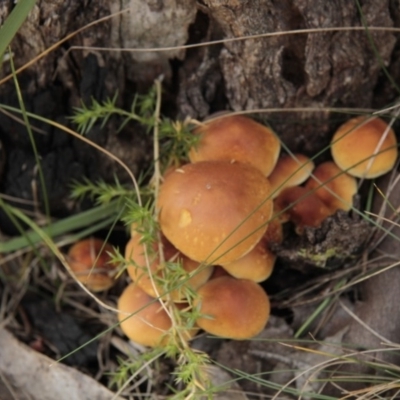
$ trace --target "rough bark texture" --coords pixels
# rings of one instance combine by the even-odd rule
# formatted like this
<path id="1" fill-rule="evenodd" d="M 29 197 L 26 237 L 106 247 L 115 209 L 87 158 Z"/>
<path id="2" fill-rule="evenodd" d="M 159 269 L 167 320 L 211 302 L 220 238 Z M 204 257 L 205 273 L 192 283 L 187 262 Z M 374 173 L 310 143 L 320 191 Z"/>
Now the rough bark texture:
<path id="1" fill-rule="evenodd" d="M 371 32 L 370 36 L 364 31 L 352 32 L 336 32 L 287 35 L 225 43 L 219 52 L 218 61 L 223 80 L 227 102 L 226 107 L 235 110 L 251 110 L 262 108 L 318 107 L 355 107 L 370 108 L 373 104 L 373 97 L 382 67 L 373 47 L 379 52 L 382 62 L 388 66 L 396 41 L 395 36 L 388 32 Z M 329 2 L 323 1 L 299 0 L 276 2 L 269 0 L 245 1 L 205 0 L 203 9 L 210 17 L 212 28 L 220 32 L 220 38 L 237 38 L 243 36 L 311 28 L 362 26 L 363 22 L 355 2 L 339 0 Z M 293 149 L 314 153 L 327 143 L 327 134 L 337 122 L 333 122 L 330 113 L 305 113 L 264 114 L 287 145 Z M 392 27 L 393 23 L 389 8 L 389 1 L 368 0 L 361 3 L 364 23 L 370 26 Z M 202 117 L 204 113 L 204 104 L 199 101 L 199 106 L 192 104 L 192 113 Z M 199 78 L 193 84 L 199 85 Z"/>
<path id="2" fill-rule="evenodd" d="M 116 48 L 177 46 L 189 43 L 308 28 L 352 26 L 392 26 L 400 20 L 399 6 L 396 2 L 367 0 L 362 3 L 363 22 L 355 2 L 297 0 L 278 2 L 267 0 L 246 1 L 228 0 L 205 0 L 197 10 L 195 0 L 142 1 L 138 0 L 83 2 L 71 0 L 50 2 L 39 1 L 12 44 L 16 67 L 21 66 L 73 31 L 112 13 L 123 12 L 86 29 L 35 63 L 19 76 L 28 109 L 52 119 L 65 121 L 65 116 L 71 114 L 71 107 L 94 98 L 101 101 L 119 91 L 120 105 L 128 107 L 135 93 L 145 91 L 159 74 L 165 75 L 166 107 L 177 110 L 179 116 L 201 118 L 221 109 L 252 110 L 260 108 L 321 107 L 370 107 L 379 102 L 383 105 L 394 98 L 393 89 L 381 73 L 382 67 L 374 51 L 379 52 L 382 61 L 398 77 L 399 53 L 395 48 L 395 36 L 389 32 L 342 32 L 316 33 L 278 36 L 237 41 L 185 51 L 180 49 L 163 52 L 137 52 L 82 50 L 67 51 L 72 45 Z M 50 191 L 56 193 L 55 204 L 66 194 L 66 182 L 83 175 L 93 179 L 97 176 L 109 177 L 122 172 L 105 157 L 44 124 L 37 124 L 43 133 L 36 134 L 44 165 L 48 165 L 50 188 L 55 169 L 68 170 L 64 183 Z M 327 145 L 333 128 L 339 123 L 338 117 L 326 112 L 257 114 L 259 118 L 268 121 L 289 148 L 313 154 Z M 23 193 L 32 199 L 33 158 L 24 128 L 17 122 L 0 116 L 0 136 L 6 147 L 18 148 L 7 157 L 15 164 L 24 158 L 29 166 L 22 171 L 7 168 L 6 186 L 18 186 L 5 191 L 9 194 Z M 132 127 L 119 136 L 115 135 L 115 121 L 102 130 L 98 126 L 89 134 L 91 139 L 114 152 L 135 172 L 148 157 L 142 150 L 146 145 Z M 0 102 L 17 105 L 13 83 L 9 81 L 0 86 Z M 13 5 L 12 0 L 1 3 L 0 20 L 5 20 Z M 3 76 L 10 72 L 9 64 L 4 63 Z"/>
<path id="3" fill-rule="evenodd" d="M 159 75 L 165 75 L 166 86 L 171 80 L 172 73 L 169 59 L 184 57 L 184 51 L 134 53 L 118 51 L 78 50 L 66 52 L 72 46 L 93 46 L 110 48 L 178 46 L 184 44 L 188 38 L 189 24 L 194 21 L 196 14 L 195 1 L 170 0 L 165 2 L 132 0 L 123 2 L 108 0 L 85 2 L 71 0 L 67 1 L 38 1 L 13 42 L 12 47 L 16 69 L 22 66 L 71 33 L 112 13 L 120 13 L 82 31 L 35 63 L 18 76 L 26 108 L 34 113 L 65 124 L 70 124 L 66 118 L 72 114 L 72 107 L 80 106 L 82 101 L 89 105 L 92 98 L 102 101 L 118 92 L 120 107 L 129 108 L 135 94 L 146 91 Z M 113 181 L 115 173 L 122 181 L 125 177 L 121 168 L 107 157 L 68 135 L 43 123 L 32 120 L 35 139 L 40 154 L 52 212 L 58 215 L 71 211 L 73 204 L 68 199 L 71 181 L 86 177 L 94 181 L 100 178 Z M 7 164 L 2 189 L 5 194 L 29 200 L 41 198 L 40 184 L 30 141 L 25 128 L 20 122 L 0 114 L 0 138 L 7 151 Z M 97 124 L 89 134 L 88 138 L 115 154 L 135 173 L 151 158 L 151 138 L 147 135 L 143 135 L 140 127 L 131 124 L 120 134 L 115 133 L 119 121 L 114 119 L 103 129 Z M 19 108 L 13 81 L 9 80 L 0 86 L 0 102 Z M 4 20 L 12 9 L 13 1 L 2 2 L 0 10 L 0 21 Z M 10 64 L 4 63 L 0 77 L 5 78 L 11 71 Z M 7 231 L 13 224 L 2 227 Z"/>

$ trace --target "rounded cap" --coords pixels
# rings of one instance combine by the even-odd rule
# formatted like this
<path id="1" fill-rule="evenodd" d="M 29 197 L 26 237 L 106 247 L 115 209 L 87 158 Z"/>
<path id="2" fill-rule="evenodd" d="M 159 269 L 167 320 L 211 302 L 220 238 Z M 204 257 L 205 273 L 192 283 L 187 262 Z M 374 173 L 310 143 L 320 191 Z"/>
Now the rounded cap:
<path id="1" fill-rule="evenodd" d="M 200 328 L 214 335 L 240 340 L 248 339 L 255 336 L 260 333 L 265 326 L 268 320 L 270 312 L 270 303 L 267 295 L 260 285 L 250 280 L 237 279 L 227 276 L 221 276 L 221 277 L 210 280 L 198 290 L 198 298 L 194 304 L 199 306 L 200 313 L 204 316 L 198 318 L 196 322 Z"/>
<path id="2" fill-rule="evenodd" d="M 120 326 L 125 335 L 131 340 L 145 346 L 149 346 L 154 347 L 160 345 L 165 344 L 167 339 L 165 335 L 172 325 L 172 321 L 159 301 L 151 297 L 147 294 L 135 283 L 131 283 L 125 289 L 118 300 L 117 309 L 121 311 L 118 315 Z"/>
<path id="3" fill-rule="evenodd" d="M 290 187 L 292 188 L 287 188 L 282 191 L 275 201 L 276 212 L 281 211 L 288 215 L 288 219 L 292 221 L 296 226 L 299 234 L 305 226 L 312 227 L 319 227 L 324 219 L 331 215 L 332 213 L 326 205 L 313 193 L 309 191 L 309 189 L 302 187 Z"/>
<path id="4" fill-rule="evenodd" d="M 90 238 L 79 241 L 72 246 L 71 246 L 67 254 L 67 261 L 77 280 L 84 284 L 90 290 L 96 292 L 109 289 L 115 282 L 114 277 L 117 271 L 117 265 L 110 262 L 111 258 L 109 254 L 113 251 L 113 247 L 109 244 L 100 239 Z"/>
<path id="5" fill-rule="evenodd" d="M 276 256 L 269 248 L 269 243 L 273 242 L 280 243 L 283 239 L 282 225 L 277 219 L 273 219 L 269 224 L 266 233 L 251 251 L 239 259 L 222 267 L 232 276 L 239 279 L 247 279 L 256 282 L 261 282 L 270 277 L 276 260 Z"/>
<path id="6" fill-rule="evenodd" d="M 339 209 L 347 211 L 351 209 L 353 202 L 353 197 L 357 192 L 357 182 L 355 178 L 344 172 L 333 162 L 326 162 L 317 166 L 313 172 L 313 176 L 306 183 L 305 187 L 314 192 L 333 213 Z"/>
<path id="7" fill-rule="evenodd" d="M 249 253 L 237 260 L 222 267 L 232 276 L 238 279 L 245 279 L 257 282 L 261 282 L 267 279 L 271 275 L 276 259 L 276 255 L 270 251 L 266 245 L 261 240 Z"/>
<path id="8" fill-rule="evenodd" d="M 208 121 L 194 131 L 194 134 L 200 135 L 200 141 L 189 152 L 189 158 L 192 163 L 202 161 L 221 160 L 248 163 L 260 170 L 264 175 L 268 176 L 274 168 L 280 152 L 280 142 L 272 130 L 265 126 L 258 123 L 247 117 L 239 115 L 232 115 Z"/>
<path id="9" fill-rule="evenodd" d="M 160 189 L 158 203 L 160 227 L 167 239 L 178 249 L 190 258 L 199 262 L 205 262 L 211 264 L 226 264 L 240 258 L 252 249 L 261 238 L 267 229 L 267 223 L 272 213 L 272 201 L 269 197 L 270 187 L 266 178 L 256 169 L 246 164 L 220 161 L 209 161 L 186 165 L 167 176 Z"/>
<path id="10" fill-rule="evenodd" d="M 377 177 L 390 171 L 393 167 L 396 161 L 398 153 L 396 137 L 393 130 L 389 129 L 386 137 L 383 136 L 388 126 L 385 121 L 379 118 L 371 118 L 362 116 L 351 119 L 339 127 L 332 139 L 331 150 L 332 156 L 336 164 L 343 170 L 356 177 L 369 179 Z"/>
<path id="11" fill-rule="evenodd" d="M 135 233 L 128 242 L 125 249 L 125 258 L 128 262 L 127 267 L 127 271 L 132 280 L 138 284 L 147 294 L 153 297 L 157 297 L 164 293 L 165 289 L 160 281 L 163 277 L 163 270 L 168 268 L 168 263 L 161 264 L 158 252 L 158 242 L 148 246 L 147 252 L 149 264 L 149 268 L 147 265 L 145 251 L 145 245 L 142 240 L 142 235 L 139 233 Z M 185 292 L 182 286 L 187 285 L 192 289 L 196 289 L 205 283 L 210 277 L 213 270 L 213 266 L 202 266 L 197 262 L 190 259 L 177 250 L 165 237 L 162 237 L 162 246 L 164 258 L 167 262 L 180 263 L 182 267 L 188 275 L 186 281 L 180 286 L 182 282 L 176 281 L 177 288 L 170 293 L 172 300 L 178 301 L 183 299 Z M 149 270 L 153 277 L 153 281 L 150 279 Z"/>
<path id="12" fill-rule="evenodd" d="M 300 154 L 294 154 L 293 156 L 284 154 L 279 159 L 273 171 L 268 177 L 268 179 L 271 185 L 272 197 L 275 199 L 284 188 L 289 187 L 298 186 L 307 180 L 310 176 L 315 166 L 313 161 L 307 156 Z"/>

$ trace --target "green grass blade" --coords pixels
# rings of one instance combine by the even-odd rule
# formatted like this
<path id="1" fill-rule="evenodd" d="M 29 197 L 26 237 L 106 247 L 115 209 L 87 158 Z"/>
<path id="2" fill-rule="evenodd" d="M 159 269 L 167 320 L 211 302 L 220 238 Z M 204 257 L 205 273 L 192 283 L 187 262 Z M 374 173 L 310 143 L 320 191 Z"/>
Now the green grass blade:
<path id="1" fill-rule="evenodd" d="M 45 179 L 43 171 L 40 160 L 40 156 L 37 148 L 35 140 L 28 117 L 26 111 L 24 100 L 22 94 L 16 74 L 14 66 L 13 58 L 11 55 L 10 59 L 10 63 L 15 87 L 15 91 L 17 95 L 18 100 L 22 115 L 29 138 L 35 159 L 37 169 L 41 188 L 44 206 L 47 221 L 50 221 L 50 208 Z"/>
<path id="2" fill-rule="evenodd" d="M 23 23 L 26 19 L 29 13 L 34 6 L 37 0 L 19 0 L 15 6 L 0 29 L 0 66 L 1 66 L 4 54 L 7 48 L 15 35 L 20 28 Z"/>
<path id="3" fill-rule="evenodd" d="M 42 229 L 45 234 L 53 237 L 65 234 L 70 234 L 71 231 L 84 228 L 87 228 L 82 235 L 88 234 L 88 227 L 93 226 L 98 229 L 105 227 L 113 221 L 117 216 L 119 209 L 120 209 L 119 202 L 115 200 L 106 205 L 102 205 L 76 215 L 57 221 Z M 42 241 L 42 235 L 41 235 L 34 231 L 29 231 L 23 236 L 11 239 L 0 244 L 0 253 L 7 253 L 34 245 Z M 77 237 L 82 236 L 76 233 Z"/>

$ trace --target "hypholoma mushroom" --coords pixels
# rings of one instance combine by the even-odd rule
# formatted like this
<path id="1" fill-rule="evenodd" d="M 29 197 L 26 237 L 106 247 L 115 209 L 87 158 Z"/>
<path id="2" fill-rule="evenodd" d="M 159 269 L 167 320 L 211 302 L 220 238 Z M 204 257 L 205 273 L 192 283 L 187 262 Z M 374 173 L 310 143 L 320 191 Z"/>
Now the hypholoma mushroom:
<path id="1" fill-rule="evenodd" d="M 211 280 L 198 289 L 198 297 L 195 302 L 195 306 L 199 308 L 201 315 L 202 316 L 195 321 L 199 327 L 207 332 L 218 336 L 241 340 L 252 338 L 261 332 L 268 320 L 270 312 L 270 303 L 267 295 L 260 285 L 250 280 L 238 279 L 228 276 L 222 276 Z"/>
<path id="2" fill-rule="evenodd" d="M 347 211 L 351 209 L 353 202 L 353 197 L 357 192 L 357 179 L 342 171 L 334 162 L 328 161 L 317 166 L 313 172 L 313 176 L 307 181 L 305 187 L 313 191 L 333 213 L 339 209 Z"/>
<path id="3" fill-rule="evenodd" d="M 171 318 L 166 310 L 166 305 L 161 303 L 161 301 L 150 296 L 146 293 L 134 282 L 127 286 L 119 298 L 117 306 L 120 326 L 124 334 L 131 340 L 142 345 L 153 347 L 166 345 L 169 339 L 168 336 L 173 323 Z M 182 329 L 180 333 L 182 338 L 189 340 L 198 332 L 198 327 L 193 328 Z M 187 306 L 187 304 L 177 304 L 172 306 L 181 309 Z"/>
<path id="4" fill-rule="evenodd" d="M 115 282 L 115 277 L 118 265 L 111 262 L 111 257 L 109 253 L 113 252 L 113 247 L 109 244 L 100 239 L 94 238 L 89 238 L 77 242 L 70 248 L 67 254 L 67 261 L 76 279 L 85 285 L 89 289 L 95 292 L 106 290 L 110 288 Z"/>
<path id="5" fill-rule="evenodd" d="M 319 227 L 323 221 L 325 219 L 333 213 L 322 201 L 318 196 L 305 187 L 298 186 L 284 189 L 275 200 L 274 206 L 277 214 L 282 213 L 286 214 L 283 220 L 291 220 L 296 225 L 296 229 L 299 234 L 302 231 L 304 227 Z"/>
<path id="6" fill-rule="evenodd" d="M 309 157 L 297 153 L 292 155 L 282 155 L 279 159 L 273 171 L 268 177 L 268 179 L 271 185 L 272 197 L 276 198 L 282 190 L 286 188 L 300 185 L 309 178 L 315 166 L 313 161 Z"/>
<path id="7" fill-rule="evenodd" d="M 167 340 L 166 334 L 172 325 L 172 321 L 166 311 L 163 307 L 159 300 L 153 298 L 146 293 L 135 283 L 131 283 L 125 289 L 119 298 L 117 307 L 120 312 L 118 315 L 121 329 L 128 338 L 140 344 L 153 347 L 165 344 Z"/>
<path id="8" fill-rule="evenodd" d="M 283 239 L 282 223 L 275 218 L 270 221 L 266 233 L 252 250 L 241 258 L 223 266 L 224 269 L 232 276 L 239 279 L 247 279 L 256 282 L 261 282 L 267 279 L 271 275 L 276 260 L 276 256 L 269 248 L 271 242 L 277 243 L 281 243 Z"/>
<path id="9" fill-rule="evenodd" d="M 274 168 L 280 152 L 280 144 L 279 140 L 272 130 L 245 116 L 237 115 L 229 115 L 207 121 L 200 127 L 195 130 L 193 134 L 200 135 L 199 142 L 189 151 L 189 158 L 192 163 L 203 161 L 221 160 L 248 163 L 261 171 L 264 175 L 268 176 Z"/>
<path id="10" fill-rule="evenodd" d="M 341 125 L 334 135 L 332 140 L 331 149 L 332 156 L 336 164 L 343 170 L 356 177 L 369 179 L 377 177 L 390 171 L 393 167 L 396 161 L 398 155 L 397 142 L 394 132 L 383 120 L 377 117 L 370 117 L 363 116 L 353 118 Z"/>
<path id="11" fill-rule="evenodd" d="M 269 197 L 270 193 L 270 185 L 262 173 L 250 165 L 238 162 L 214 161 L 204 161 L 183 166 L 168 175 L 161 186 L 158 201 L 159 221 L 162 232 L 172 244 L 184 254 L 195 261 L 213 264 L 226 264 L 243 256 L 251 250 L 261 238 L 267 229 L 267 225 L 272 213 L 272 201 Z"/>
<path id="12" fill-rule="evenodd" d="M 239 259 L 222 267 L 232 276 L 239 279 L 247 279 L 256 282 L 261 282 L 267 279 L 271 275 L 276 258 L 275 254 L 270 250 L 268 248 L 262 237 L 260 242 L 247 254 Z"/>
<path id="13" fill-rule="evenodd" d="M 127 244 L 125 250 L 125 258 L 127 262 L 127 271 L 132 280 L 138 284 L 148 295 L 155 297 L 164 294 L 165 290 L 162 284 L 160 284 L 160 279 L 163 279 L 163 270 L 167 270 L 172 263 L 179 263 L 187 275 L 181 274 L 182 282 L 172 282 L 178 286 L 169 293 L 172 299 L 176 301 L 181 300 L 185 295 L 184 286 L 194 290 L 206 282 L 212 274 L 213 268 L 212 266 L 201 265 L 197 262 L 190 259 L 177 250 L 164 236 L 161 236 L 161 243 L 153 242 L 152 245 L 147 246 L 147 261 L 146 258 L 146 246 L 143 242 L 142 234 L 135 232 Z M 160 262 L 160 258 L 159 251 L 162 251 L 164 262 Z"/>

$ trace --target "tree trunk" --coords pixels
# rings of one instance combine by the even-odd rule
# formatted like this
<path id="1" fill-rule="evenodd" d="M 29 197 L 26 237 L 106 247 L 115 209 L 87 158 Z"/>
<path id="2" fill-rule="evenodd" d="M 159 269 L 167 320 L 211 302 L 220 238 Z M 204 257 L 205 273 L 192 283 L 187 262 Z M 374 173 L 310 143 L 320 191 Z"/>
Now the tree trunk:
<path id="1" fill-rule="evenodd" d="M 222 76 L 224 92 L 227 100 L 226 107 L 237 111 L 269 108 L 286 110 L 295 107 L 333 107 L 370 108 L 374 106 L 376 94 L 384 92 L 390 84 L 383 74 L 383 66 L 390 66 L 396 41 L 392 32 L 361 31 L 329 31 L 322 33 L 283 34 L 270 37 L 228 42 L 221 46 L 217 55 L 208 53 L 212 50 L 205 50 L 204 62 L 210 62 L 207 57 L 213 59 Z M 299 0 L 276 2 L 269 0 L 247 1 L 206 0 L 202 11 L 206 12 L 210 20 L 210 37 L 223 39 L 270 33 L 287 32 L 302 29 L 373 26 L 392 27 L 397 21 L 392 20 L 398 10 L 391 10 L 388 1 L 363 1 L 359 11 L 355 3 L 342 0 L 331 1 Z M 333 127 L 338 124 L 338 116 L 327 112 L 307 112 L 264 114 L 284 142 L 293 150 L 301 150 L 313 155 L 326 144 Z M 192 99 L 188 95 L 188 101 L 192 106 L 184 111 L 196 117 L 203 117 L 211 110 L 203 105 L 211 103 L 207 98 L 199 105 L 197 98 Z M 192 76 L 199 73 L 195 70 L 183 80 L 200 86 L 196 92 L 207 92 L 208 76 L 193 81 Z M 392 97 L 379 98 L 381 104 L 392 100 L 395 94 L 392 90 Z M 188 92 L 195 90 L 187 83 L 190 89 L 180 89 Z"/>
<path id="2" fill-rule="evenodd" d="M 272 109 L 283 112 L 265 112 L 257 116 L 270 124 L 290 149 L 313 155 L 327 145 L 332 131 L 340 122 L 341 116 L 327 111 L 287 112 L 295 107 L 316 109 L 329 107 L 366 108 L 379 107 L 394 100 L 397 93 L 385 71 L 389 72 L 395 82 L 399 74 L 399 58 L 395 35 L 390 31 L 347 30 L 291 34 L 292 30 L 306 29 L 375 26 L 388 28 L 399 25 L 400 8 L 396 2 L 368 0 L 362 1 L 359 10 L 356 2 L 313 0 L 285 0 L 279 3 L 268 0 L 241 1 L 235 0 L 167 0 L 137 0 L 85 2 L 71 0 L 66 1 L 39 1 L 12 44 L 16 67 L 20 67 L 79 28 L 114 13 L 113 17 L 99 22 L 83 30 L 36 62 L 18 76 L 29 108 L 56 120 L 71 114 L 71 108 L 91 99 L 103 100 L 118 91 L 121 104 L 128 105 L 134 93 L 146 91 L 156 77 L 163 74 L 169 111 L 181 117 L 203 118 L 215 111 L 229 109 L 237 111 L 243 110 Z M 188 50 L 176 49 L 159 52 L 125 52 L 117 49 L 179 46 L 189 43 L 239 38 L 270 33 L 275 36 L 226 42 Z M 27 144 L 24 129 L 2 116 L 0 135 L 6 143 Z M 3 103 L 16 104 L 14 83 L 10 80 L 0 86 L 0 99 Z M 111 146 L 135 171 L 143 155 L 135 153 L 135 158 L 121 150 L 127 145 L 116 145 L 114 139 Z M 105 132 L 92 132 L 92 138 L 107 147 L 112 126 Z M 3 2 L 0 12 L 0 21 L 5 19 L 13 4 L 12 0 Z M 78 172 L 92 177 L 90 164 Z M 9 64 L 3 63 L 3 77 L 10 73 Z M 88 46 L 85 50 L 67 51 L 72 46 Z M 92 46 L 110 48 L 115 51 L 91 50 Z M 142 142 L 127 135 L 136 147 Z M 72 159 L 79 156 L 75 150 Z"/>

